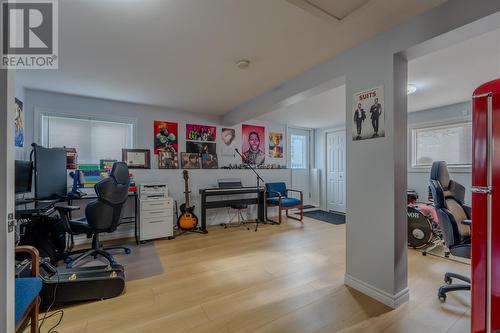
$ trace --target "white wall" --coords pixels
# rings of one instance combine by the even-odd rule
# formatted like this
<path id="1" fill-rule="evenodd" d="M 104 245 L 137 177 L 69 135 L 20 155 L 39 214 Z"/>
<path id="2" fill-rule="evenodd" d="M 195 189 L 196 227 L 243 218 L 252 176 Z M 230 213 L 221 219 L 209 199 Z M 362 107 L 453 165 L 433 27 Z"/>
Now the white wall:
<path id="1" fill-rule="evenodd" d="M 0 76 L 0 174 L 0 280 L 0 332 L 14 332 L 15 323 L 14 318 L 14 288 L 14 251 L 15 243 L 13 231 L 9 232 L 7 222 L 13 218 L 14 210 L 14 154 L 14 121 L 15 71 L 11 70 L 0 69 Z M 4 23 L 0 19 L 0 24 Z"/>
<path id="2" fill-rule="evenodd" d="M 465 102 L 416 112 L 411 112 L 408 116 L 408 188 L 415 189 L 419 195 L 419 200 L 423 201 L 427 201 L 430 172 L 430 168 L 416 170 L 411 168 L 411 129 L 414 127 L 429 126 L 433 126 L 460 121 L 471 120 L 471 102 Z M 471 203 L 471 170 L 459 170 L 450 168 L 450 178 L 462 184 L 466 189 L 466 193 L 465 200 L 467 204 Z"/>
<path id="3" fill-rule="evenodd" d="M 148 149 L 153 150 L 153 124 L 154 120 L 178 122 L 178 134 L 179 152 L 185 151 L 185 124 L 204 124 L 217 126 L 217 149 L 220 166 L 230 163 L 241 163 L 241 158 L 221 155 L 222 151 L 220 118 L 215 116 L 176 111 L 164 108 L 64 94 L 54 93 L 30 89 L 26 89 L 24 101 L 25 105 L 25 120 L 26 146 L 22 154 L 24 158 L 28 158 L 31 142 L 39 143 L 39 138 L 35 137 L 35 126 L 39 126 L 35 111 L 111 117 L 117 119 L 124 117 L 133 121 L 137 124 L 135 132 L 135 148 Z M 191 198 L 192 204 L 196 205 L 196 213 L 200 216 L 199 189 L 217 186 L 217 179 L 228 178 L 241 178 L 244 186 L 251 186 L 255 184 L 255 178 L 251 170 L 232 170 L 219 169 L 215 170 L 190 170 Z M 151 154 L 151 170 L 132 170 L 137 183 L 164 182 L 168 184 L 171 196 L 180 203 L 184 202 L 182 170 L 161 170 L 157 168 L 158 163 L 156 155 Z M 283 181 L 289 184 L 291 180 L 291 174 L 289 169 L 282 170 L 259 170 L 265 181 Z M 211 210 L 207 213 L 207 224 L 214 224 L 225 222 L 228 218 L 227 209 Z M 266 126 L 266 136 L 271 131 L 282 132 L 286 138 L 286 129 L 285 125 L 250 120 L 244 123 Z M 236 147 L 241 150 L 241 123 L 234 126 L 236 130 Z M 286 159 L 272 159 L 266 155 L 266 164 L 276 163 L 282 165 L 286 165 Z M 248 216 L 255 216 L 255 206 L 248 210 Z M 268 138 L 266 137 L 266 147 L 268 147 Z"/>
<path id="4" fill-rule="evenodd" d="M 408 299 L 407 276 L 407 235 L 405 203 L 407 183 L 406 157 L 407 153 L 407 56 L 411 54 L 403 51 L 411 49 L 413 56 L 425 47 L 427 52 L 440 47 L 439 43 L 424 43 L 448 32 L 455 41 L 465 37 L 462 30 L 455 30 L 469 24 L 470 34 L 477 35 L 496 28 L 500 25 L 500 2 L 496 0 L 456 0 L 446 2 L 442 5 L 365 43 L 319 65 L 282 84 L 278 87 L 240 106 L 224 116 L 223 123 L 237 123 L 277 108 L 284 102 L 336 78 L 345 77 L 347 101 L 346 123 L 351 123 L 353 106 L 352 95 L 377 86 L 384 85 L 384 112 L 386 137 L 372 140 L 347 141 L 347 181 L 346 270 L 345 283 L 393 307 L 398 306 Z"/>

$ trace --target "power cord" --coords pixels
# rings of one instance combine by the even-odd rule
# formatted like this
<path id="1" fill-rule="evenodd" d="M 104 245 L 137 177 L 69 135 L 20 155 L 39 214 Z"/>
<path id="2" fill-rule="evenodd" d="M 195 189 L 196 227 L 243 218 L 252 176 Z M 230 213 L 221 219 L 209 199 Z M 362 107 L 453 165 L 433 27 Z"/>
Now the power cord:
<path id="1" fill-rule="evenodd" d="M 46 319 L 50 318 L 57 314 L 60 314 L 60 317 L 58 321 L 54 326 L 50 327 L 47 333 L 57 333 L 59 332 L 54 329 L 59 326 L 62 321 L 64 315 L 64 311 L 62 310 L 58 310 L 53 313 L 49 315 L 48 314 L 55 303 L 56 299 L 57 291 L 58 286 L 60 282 L 60 277 L 59 273 L 57 269 L 54 269 L 57 279 L 56 285 L 55 285 L 53 294 L 53 298 L 51 303 L 45 312 L 44 316 L 43 317 L 39 326 L 39 332 L 41 332 L 41 329 L 44 324 Z"/>

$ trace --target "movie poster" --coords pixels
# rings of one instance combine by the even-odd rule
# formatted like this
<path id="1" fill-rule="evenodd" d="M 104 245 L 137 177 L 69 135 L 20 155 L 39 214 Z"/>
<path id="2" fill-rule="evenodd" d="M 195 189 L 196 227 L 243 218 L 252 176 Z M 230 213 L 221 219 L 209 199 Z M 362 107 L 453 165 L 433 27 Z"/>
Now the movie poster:
<path id="1" fill-rule="evenodd" d="M 187 141 L 186 144 L 186 152 L 188 153 L 207 154 L 216 154 L 216 145 L 215 143 L 205 142 L 199 142 Z"/>
<path id="2" fill-rule="evenodd" d="M 196 153 L 181 153 L 181 165 L 182 169 L 200 169 L 201 164 L 200 163 L 200 158 L 198 154 Z"/>
<path id="3" fill-rule="evenodd" d="M 222 144 L 222 155 L 229 156 L 230 156 L 234 155 L 236 146 L 236 133 L 235 129 L 231 128 L 222 128 L 221 134 Z"/>
<path id="4" fill-rule="evenodd" d="M 242 127 L 242 147 L 243 163 L 249 164 L 253 166 L 259 166 L 264 164 L 265 160 L 265 127 L 243 124 Z"/>
<path id="5" fill-rule="evenodd" d="M 204 154 L 203 153 L 201 163 L 202 161 L 202 169 L 217 169 L 218 167 L 218 162 L 217 155 L 209 154 Z"/>
<path id="6" fill-rule="evenodd" d="M 15 147 L 21 147 L 21 149 L 24 145 L 24 121 L 23 106 L 23 102 L 16 98 L 15 99 Z"/>
<path id="7" fill-rule="evenodd" d="M 186 140 L 193 141 L 211 142 L 215 142 L 216 138 L 216 126 L 196 125 L 190 124 L 186 124 Z"/>
<path id="8" fill-rule="evenodd" d="M 353 96 L 353 103 L 352 134 L 353 140 L 362 140 L 381 137 L 385 137 L 385 131 L 384 96 L 383 85 L 375 88 L 355 94 Z"/>
<path id="9" fill-rule="evenodd" d="M 269 157 L 274 158 L 283 158 L 283 135 L 284 134 L 280 133 L 271 132 L 270 134 L 269 132 Z"/>
<path id="10" fill-rule="evenodd" d="M 177 123 L 162 121 L 154 120 L 154 154 L 158 154 L 159 151 L 165 152 L 178 153 L 178 125 Z"/>
<path id="11" fill-rule="evenodd" d="M 179 165 L 178 160 L 178 153 L 159 151 L 158 156 L 158 168 L 161 169 L 178 169 Z"/>

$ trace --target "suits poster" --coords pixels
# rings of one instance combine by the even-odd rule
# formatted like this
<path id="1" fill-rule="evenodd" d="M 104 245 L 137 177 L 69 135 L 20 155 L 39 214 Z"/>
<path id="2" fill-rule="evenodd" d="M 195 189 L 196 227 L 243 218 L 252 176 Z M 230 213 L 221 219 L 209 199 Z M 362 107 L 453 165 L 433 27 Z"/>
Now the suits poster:
<path id="1" fill-rule="evenodd" d="M 383 86 L 379 86 L 353 95 L 353 111 L 351 120 L 352 122 L 352 136 L 353 140 L 363 140 L 385 136 L 385 128 L 384 95 Z"/>

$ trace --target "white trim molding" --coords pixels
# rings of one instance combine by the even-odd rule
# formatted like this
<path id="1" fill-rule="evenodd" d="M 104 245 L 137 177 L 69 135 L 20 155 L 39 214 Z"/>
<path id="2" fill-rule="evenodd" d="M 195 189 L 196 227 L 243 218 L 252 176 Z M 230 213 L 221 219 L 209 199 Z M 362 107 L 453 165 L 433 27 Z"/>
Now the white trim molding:
<path id="1" fill-rule="evenodd" d="M 393 295 L 373 286 L 362 281 L 349 275 L 350 274 L 345 274 L 344 280 L 344 284 L 349 287 L 355 289 L 380 302 L 394 309 L 398 308 L 400 306 L 409 301 L 409 290 L 410 289 L 406 288 L 397 293 Z"/>

